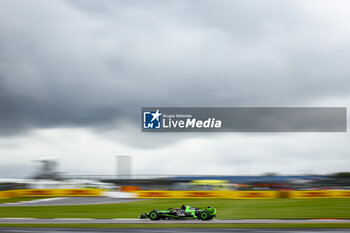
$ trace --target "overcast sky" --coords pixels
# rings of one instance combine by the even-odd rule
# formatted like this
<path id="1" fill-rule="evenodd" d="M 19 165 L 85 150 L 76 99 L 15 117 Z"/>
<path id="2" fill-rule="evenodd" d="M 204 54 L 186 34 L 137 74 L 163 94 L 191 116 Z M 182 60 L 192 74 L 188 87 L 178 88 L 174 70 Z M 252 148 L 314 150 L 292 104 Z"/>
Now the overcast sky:
<path id="1" fill-rule="evenodd" d="M 282 107 L 328 106 L 348 107 L 350 99 L 350 2 L 346 0 L 323 1 L 239 0 L 168 0 L 132 1 L 104 0 L 40 1 L 0 0 L 0 177 L 29 177 L 35 168 L 33 160 L 43 157 L 56 157 L 59 162 L 59 170 L 67 174 L 116 174 L 116 155 L 132 155 L 133 173 L 144 174 L 204 174 L 249 175 L 273 172 L 282 174 L 329 173 L 348 170 L 350 159 L 350 133 L 141 133 L 140 112 L 142 106 L 189 107 Z"/>

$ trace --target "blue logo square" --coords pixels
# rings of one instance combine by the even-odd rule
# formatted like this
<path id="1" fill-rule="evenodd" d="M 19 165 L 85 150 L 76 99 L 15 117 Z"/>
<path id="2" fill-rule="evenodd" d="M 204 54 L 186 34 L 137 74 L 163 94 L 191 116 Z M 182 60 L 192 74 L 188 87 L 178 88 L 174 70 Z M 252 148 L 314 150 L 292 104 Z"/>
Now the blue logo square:
<path id="1" fill-rule="evenodd" d="M 159 112 L 159 108 L 157 111 L 152 111 L 154 112 L 148 111 L 144 111 L 143 114 L 143 128 L 146 129 L 157 129 L 161 128 L 161 114 L 163 114 Z"/>

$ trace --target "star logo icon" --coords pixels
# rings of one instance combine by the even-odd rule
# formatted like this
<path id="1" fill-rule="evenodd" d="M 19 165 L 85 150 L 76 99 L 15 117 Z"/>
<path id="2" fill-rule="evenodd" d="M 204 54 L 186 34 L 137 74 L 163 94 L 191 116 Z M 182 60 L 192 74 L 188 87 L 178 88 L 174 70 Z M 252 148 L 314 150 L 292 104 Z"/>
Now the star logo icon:
<path id="1" fill-rule="evenodd" d="M 161 123 L 161 119 L 163 114 L 161 113 L 159 109 L 153 108 L 155 110 L 151 111 L 144 111 L 143 109 L 143 129 L 160 129 L 162 124 Z"/>
<path id="2" fill-rule="evenodd" d="M 152 118 L 151 122 L 153 122 L 155 120 L 159 121 L 159 116 L 163 115 L 161 114 L 163 113 L 159 113 L 159 109 L 156 109 L 158 110 L 154 113 L 151 113 L 153 117 Z"/>

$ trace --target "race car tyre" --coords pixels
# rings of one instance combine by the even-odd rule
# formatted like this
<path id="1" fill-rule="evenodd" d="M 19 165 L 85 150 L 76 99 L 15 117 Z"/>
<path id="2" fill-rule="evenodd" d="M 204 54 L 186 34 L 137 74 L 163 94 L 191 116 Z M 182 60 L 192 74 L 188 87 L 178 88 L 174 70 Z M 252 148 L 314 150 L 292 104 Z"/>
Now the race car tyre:
<path id="1" fill-rule="evenodd" d="M 149 216 L 152 221 L 153 220 L 159 220 L 160 218 L 160 217 L 157 211 L 153 210 L 149 213 Z"/>
<path id="2" fill-rule="evenodd" d="M 200 213 L 200 219 L 203 220 L 209 220 L 210 218 L 210 214 L 206 211 L 204 211 Z"/>

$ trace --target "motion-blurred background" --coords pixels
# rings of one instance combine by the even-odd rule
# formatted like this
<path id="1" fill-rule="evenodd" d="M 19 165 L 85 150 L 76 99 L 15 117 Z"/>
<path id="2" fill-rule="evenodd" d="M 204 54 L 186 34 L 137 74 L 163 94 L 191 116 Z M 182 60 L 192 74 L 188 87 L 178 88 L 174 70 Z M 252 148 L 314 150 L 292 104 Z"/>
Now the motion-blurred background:
<path id="1" fill-rule="evenodd" d="M 27 197 L 102 196 L 110 198 L 175 198 L 175 200 L 146 202 L 113 206 L 127 210 L 123 216 L 106 206 L 81 209 L 31 209 L 31 214 L 25 209 L 1 207 L 0 215 L 4 217 L 24 216 L 79 217 L 97 213 L 98 217 L 136 217 L 138 212 L 151 208 L 182 204 L 177 198 L 200 198 L 194 204 L 205 205 L 210 202 L 219 208 L 218 217 L 267 218 L 275 217 L 298 218 L 349 218 L 349 176 L 350 152 L 349 133 L 141 133 L 140 122 L 141 107 L 348 107 L 350 98 L 350 23 L 350 2 L 346 0 L 327 1 L 323 0 L 235 0 L 152 0 L 148 1 L 108 0 L 34 0 L 30 1 L 0 0 L 0 183 L 1 197 L 15 201 Z M 250 203 L 242 201 L 199 201 L 204 198 L 253 199 Z M 316 198 L 333 199 L 320 201 L 288 200 L 294 198 Z"/>
<path id="2" fill-rule="evenodd" d="M 302 190 L 350 190 L 350 172 L 343 172 L 326 175 L 309 174 L 301 175 L 282 175 L 271 173 L 264 174 L 259 176 L 251 176 L 243 175 L 239 176 L 219 175 L 212 175 L 208 174 L 198 175 L 168 174 L 132 174 L 132 156 L 116 156 L 116 175 L 98 175 L 90 174 L 73 176 L 65 173 L 58 170 L 59 161 L 55 158 L 42 158 L 35 161 L 37 170 L 29 177 L 20 179 L 10 178 L 0 179 L 0 190 L 27 189 L 77 189 L 88 188 L 103 189 L 106 191 L 123 191 L 130 192 L 144 190 L 164 190 L 173 191 L 177 190 L 214 191 L 243 190 L 253 190 L 260 191 L 277 190 L 281 191 Z"/>

